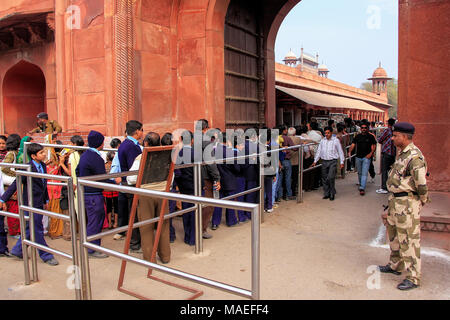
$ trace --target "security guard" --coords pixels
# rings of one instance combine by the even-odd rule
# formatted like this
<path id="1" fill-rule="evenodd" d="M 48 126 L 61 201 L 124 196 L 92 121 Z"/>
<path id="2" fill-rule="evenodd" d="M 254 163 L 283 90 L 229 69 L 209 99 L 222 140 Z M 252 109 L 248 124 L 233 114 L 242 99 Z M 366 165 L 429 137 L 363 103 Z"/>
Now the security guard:
<path id="1" fill-rule="evenodd" d="M 389 210 L 387 218 L 387 228 L 391 252 L 389 263 L 385 266 L 379 266 L 380 271 L 384 273 L 392 273 L 399 276 L 402 271 L 406 271 L 406 278 L 396 287 L 400 290 L 408 290 L 420 286 L 421 269 L 420 252 L 420 210 L 425 203 L 429 202 L 428 189 L 426 184 L 427 164 L 422 153 L 413 143 L 412 139 L 415 129 L 412 124 L 405 122 L 398 122 L 394 127 L 392 140 L 399 151 L 395 162 L 390 170 L 387 185 L 389 193 Z"/>
<path id="2" fill-rule="evenodd" d="M 50 121 L 48 119 L 48 114 L 44 112 L 37 114 L 37 119 L 38 119 L 37 123 L 38 127 L 35 128 L 29 132 L 30 136 L 31 134 L 38 133 L 57 134 L 62 132 L 62 128 L 55 119 Z"/>

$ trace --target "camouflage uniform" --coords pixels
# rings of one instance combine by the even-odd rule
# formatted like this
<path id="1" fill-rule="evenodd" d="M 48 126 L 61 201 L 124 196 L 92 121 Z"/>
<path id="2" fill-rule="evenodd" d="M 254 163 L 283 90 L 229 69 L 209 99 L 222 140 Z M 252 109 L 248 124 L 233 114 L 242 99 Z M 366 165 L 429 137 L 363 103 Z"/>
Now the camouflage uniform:
<path id="1" fill-rule="evenodd" d="M 30 131 L 30 134 L 39 133 L 44 133 L 51 134 L 56 131 L 57 133 L 61 133 L 62 132 L 62 128 L 58 123 L 56 120 L 50 120 L 45 124 L 45 128 L 43 127 L 39 127 L 39 126 Z"/>
<path id="2" fill-rule="evenodd" d="M 406 278 L 416 285 L 420 285 L 421 270 L 420 251 L 420 211 L 422 207 L 428 201 L 428 191 L 426 183 L 427 164 L 424 157 L 419 149 L 411 142 L 406 148 L 399 153 L 389 173 L 387 182 L 387 186 L 389 193 L 389 210 L 387 218 L 387 228 L 391 252 L 389 265 L 392 269 L 400 272 L 406 270 L 407 273 Z M 398 193 L 408 193 L 404 196 L 399 196 Z M 393 196 L 397 193 L 397 197 Z"/>

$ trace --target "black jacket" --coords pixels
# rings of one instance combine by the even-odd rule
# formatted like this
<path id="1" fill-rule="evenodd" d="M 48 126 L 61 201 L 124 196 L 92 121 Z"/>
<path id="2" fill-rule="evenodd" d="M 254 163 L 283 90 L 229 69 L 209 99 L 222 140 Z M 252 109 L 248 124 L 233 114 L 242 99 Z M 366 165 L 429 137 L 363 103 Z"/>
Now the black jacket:
<path id="1" fill-rule="evenodd" d="M 237 181 L 236 177 L 240 172 L 240 165 L 237 164 L 237 159 L 231 163 L 230 161 L 226 161 L 225 163 L 221 164 L 217 164 L 218 169 L 220 173 L 221 179 L 221 189 L 227 191 L 233 191 L 237 189 Z M 221 159 L 229 158 L 232 156 L 236 157 L 239 153 L 230 148 L 228 148 L 224 145 L 219 144 L 216 148 L 216 157 L 218 160 Z"/>

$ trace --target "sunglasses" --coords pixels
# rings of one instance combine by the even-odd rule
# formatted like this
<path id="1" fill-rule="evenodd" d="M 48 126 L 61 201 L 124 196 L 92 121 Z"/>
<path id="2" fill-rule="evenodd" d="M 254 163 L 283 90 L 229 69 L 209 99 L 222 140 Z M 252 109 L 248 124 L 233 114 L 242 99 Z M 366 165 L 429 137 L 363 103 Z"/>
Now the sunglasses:
<path id="1" fill-rule="evenodd" d="M 361 127 L 361 129 L 368 129 L 368 127 Z"/>

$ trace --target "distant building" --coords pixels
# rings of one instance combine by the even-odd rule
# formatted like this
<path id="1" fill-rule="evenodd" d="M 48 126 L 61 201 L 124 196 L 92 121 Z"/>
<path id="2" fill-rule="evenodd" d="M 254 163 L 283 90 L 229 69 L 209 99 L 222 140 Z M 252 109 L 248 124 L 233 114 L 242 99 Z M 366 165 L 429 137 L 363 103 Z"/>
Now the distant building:
<path id="1" fill-rule="evenodd" d="M 312 118 L 326 118 L 334 114 L 340 114 L 357 120 L 364 119 L 371 121 L 387 121 L 389 106 L 387 96 L 387 81 L 391 79 L 380 65 L 369 79 L 373 81 L 373 92 L 371 92 L 329 79 L 328 75 L 330 71 L 325 64 L 318 65 L 318 55 L 314 56 L 304 52 L 303 47 L 299 58 L 291 49 L 283 60 L 284 64 L 275 63 L 276 76 L 276 124 L 299 125 L 308 121 Z"/>

